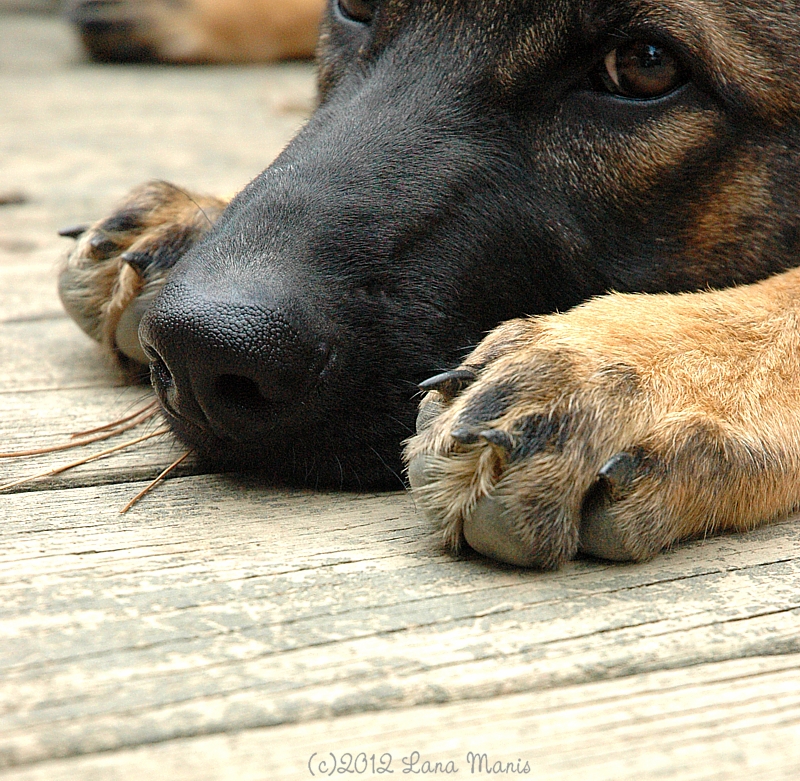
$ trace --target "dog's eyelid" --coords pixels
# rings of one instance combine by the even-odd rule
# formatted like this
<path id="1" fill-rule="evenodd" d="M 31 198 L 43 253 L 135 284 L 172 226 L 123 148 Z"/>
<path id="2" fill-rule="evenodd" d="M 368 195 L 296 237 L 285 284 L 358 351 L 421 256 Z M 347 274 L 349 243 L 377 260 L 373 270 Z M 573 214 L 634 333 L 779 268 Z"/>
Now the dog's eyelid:
<path id="1" fill-rule="evenodd" d="M 595 45 L 598 58 L 598 62 L 603 60 L 609 53 L 624 46 L 638 42 L 643 42 L 661 47 L 669 52 L 681 63 L 687 67 L 696 60 L 691 50 L 684 42 L 662 29 L 649 26 L 636 26 L 626 30 L 618 29 L 611 31 L 607 31 Z"/>
<path id="2" fill-rule="evenodd" d="M 373 20 L 375 13 L 377 4 L 377 0 L 336 0 L 336 9 L 341 17 L 348 22 L 360 25 L 369 25 Z"/>

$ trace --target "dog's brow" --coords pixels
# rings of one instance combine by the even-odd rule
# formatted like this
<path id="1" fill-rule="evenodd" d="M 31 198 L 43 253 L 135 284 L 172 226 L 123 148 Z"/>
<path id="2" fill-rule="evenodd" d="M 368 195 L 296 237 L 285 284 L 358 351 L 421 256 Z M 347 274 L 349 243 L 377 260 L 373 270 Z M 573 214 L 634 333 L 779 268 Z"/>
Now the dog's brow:
<path id="1" fill-rule="evenodd" d="M 532 69 L 540 70 L 542 74 L 546 74 L 553 59 L 558 58 L 560 50 L 567 44 L 571 25 L 568 3 L 552 3 L 546 11 L 538 16 L 533 24 L 522 30 L 514 42 L 511 42 L 504 54 L 499 58 L 495 72 L 498 82 L 506 88 L 512 87 L 522 74 L 530 74 Z"/>

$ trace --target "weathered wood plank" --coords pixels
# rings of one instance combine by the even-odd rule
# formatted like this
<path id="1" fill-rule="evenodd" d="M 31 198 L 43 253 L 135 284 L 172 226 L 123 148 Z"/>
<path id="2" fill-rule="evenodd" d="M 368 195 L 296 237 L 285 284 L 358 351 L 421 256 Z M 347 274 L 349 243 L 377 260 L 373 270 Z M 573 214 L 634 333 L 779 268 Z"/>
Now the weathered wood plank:
<path id="1" fill-rule="evenodd" d="M 148 385 L 113 387 L 107 385 L 103 387 L 2 393 L 0 409 L 0 451 L 23 449 L 64 443 L 72 434 L 106 423 L 110 423 L 143 407 L 154 399 L 154 394 Z"/>
<path id="2" fill-rule="evenodd" d="M 55 319 L 65 315 L 56 293 L 56 275 L 52 268 L 13 264 L 0 267 L 0 323 L 23 320 Z"/>
<path id="3" fill-rule="evenodd" d="M 4 366 L 0 377 L 0 394 L 17 391 L 69 388 L 88 388 L 123 384 L 123 378 L 116 373 L 110 362 L 104 360 L 99 348 L 93 341 L 81 333 L 75 324 L 64 315 L 51 319 L 7 322 L 0 325 L 0 365 Z"/>
<path id="4" fill-rule="evenodd" d="M 143 407 L 155 399 L 149 386 L 127 386 L 117 388 L 101 387 L 0 394 L 0 452 L 17 452 L 70 443 L 72 434 L 115 421 Z M 170 435 L 164 435 L 61 474 L 39 480 L 13 490 L 41 490 L 50 488 L 152 479 L 174 460 L 185 449 Z M 94 443 L 81 448 L 32 457 L 0 459 L 0 485 L 49 470 L 124 443 L 164 427 L 163 419 L 158 415 L 139 427 L 110 439 Z M 174 476 L 197 473 L 199 468 L 191 457 L 177 469 Z"/>
<path id="5" fill-rule="evenodd" d="M 233 478 L 205 476 L 173 479 L 124 518 L 118 509 L 174 454 L 167 440 L 37 487 L 49 489 L 0 496 L 0 757 L 3 778 L 23 779 L 306 779 L 310 751 L 420 751 L 442 759 L 463 757 L 468 749 L 533 760 L 536 778 L 795 778 L 798 773 L 798 655 L 800 651 L 800 524 L 785 523 L 747 535 L 685 545 L 640 567 L 578 561 L 556 574 L 514 571 L 474 558 L 457 560 L 444 553 L 408 498 L 276 491 Z M 1 91 L 0 162 L 5 187 L 26 191 L 27 204 L 0 209 L 0 450 L 56 441 L 127 411 L 142 391 L 123 387 L 90 341 L 61 313 L 55 293 L 55 263 L 70 244 L 53 235 L 62 224 L 94 219 L 135 183 L 154 176 L 221 193 L 237 189 L 275 155 L 301 120 L 314 86 L 309 66 L 268 69 L 146 69 L 64 68 L 29 51 L 63 51 L 47 43 L 31 48 L 29 23 L 0 24 Z M 28 463 L 0 463 L 0 478 L 28 473 Z M 46 35 L 63 42 L 67 32 L 53 26 Z M 41 466 L 62 462 L 52 455 Z"/>
<path id="6" fill-rule="evenodd" d="M 23 231 L 7 232 L 0 230 L 0 324 L 12 320 L 52 318 L 56 316 L 62 316 L 64 312 L 57 295 L 57 268 L 59 260 L 69 245 L 62 238 L 43 242 L 40 234 Z"/>
<path id="7" fill-rule="evenodd" d="M 485 753 L 492 762 L 501 761 L 531 771 L 502 777 L 612 781 L 664 778 L 707 781 L 794 779 L 800 774 L 800 655 L 781 657 L 763 657 L 712 664 L 479 701 L 339 718 L 335 720 L 179 740 L 103 755 L 52 762 L 3 774 L 10 781 L 136 781 L 151 777 L 187 781 L 292 781 L 321 776 L 320 762 L 332 768 L 331 753 L 340 760 L 351 752 L 368 771 L 343 775 L 374 779 L 388 776 L 371 772 L 373 754 L 377 768 L 382 760 L 397 775 L 428 762 L 452 763 L 461 777 L 493 778 L 469 755 Z"/>
<path id="8" fill-rule="evenodd" d="M 0 530 L 0 710 L 0 756 L 7 766 L 192 736 L 449 701 L 478 699 L 746 657 L 800 652 L 800 526 L 788 522 L 747 535 L 686 545 L 644 566 L 616 566 L 583 560 L 556 574 L 512 571 L 477 560 L 456 561 L 446 556 L 405 495 L 364 497 L 271 491 L 228 479 L 204 477 L 173 480 L 130 519 L 116 513 L 126 485 L 6 496 L 3 509 L 16 523 Z"/>
<path id="9" fill-rule="evenodd" d="M 29 204 L 15 210 L 14 227 L 47 224 L 52 231 L 66 223 L 97 219 L 134 185 L 152 178 L 166 179 L 186 187 L 222 193 L 235 192 L 265 168 L 297 130 L 314 102 L 314 68 L 307 64 L 289 64 L 268 68 L 218 68 L 195 72 L 185 69 L 66 68 L 0 72 L 0 88 L 5 99 L 0 124 L 0 168 L 3 172 L 4 188 L 22 190 L 30 196 Z M 13 41 L 4 19 L 0 29 L 0 48 Z M 4 218 L 0 214 L 0 230 L 4 229 Z"/>

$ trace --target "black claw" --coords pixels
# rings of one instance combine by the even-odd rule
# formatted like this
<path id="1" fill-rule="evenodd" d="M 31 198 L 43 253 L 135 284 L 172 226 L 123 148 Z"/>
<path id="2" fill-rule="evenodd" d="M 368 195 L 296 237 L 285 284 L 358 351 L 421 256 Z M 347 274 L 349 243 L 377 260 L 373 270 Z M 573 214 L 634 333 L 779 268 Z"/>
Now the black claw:
<path id="1" fill-rule="evenodd" d="M 142 229 L 142 221 L 140 212 L 122 212 L 111 217 L 105 220 L 100 227 L 103 230 L 110 233 L 129 232 Z"/>
<path id="2" fill-rule="evenodd" d="M 468 427 L 461 427 L 451 431 L 451 437 L 461 444 L 466 445 L 475 444 L 483 434 L 480 430 Z"/>
<path id="3" fill-rule="evenodd" d="M 146 275 L 148 270 L 153 264 L 153 257 L 149 254 L 138 252 L 127 252 L 120 256 L 120 260 L 130 265 L 143 279 Z"/>
<path id="4" fill-rule="evenodd" d="M 492 445 L 506 452 L 506 454 L 511 454 L 516 445 L 513 438 L 507 432 L 497 429 L 489 429 L 480 432 L 479 437 L 490 443 Z"/>
<path id="5" fill-rule="evenodd" d="M 462 391 L 476 380 L 476 376 L 475 372 L 469 369 L 457 369 L 437 375 L 426 380 L 419 384 L 419 388 L 424 391 L 437 390 L 447 401 L 451 400 Z"/>
<path id="6" fill-rule="evenodd" d="M 93 251 L 97 254 L 105 256 L 112 254 L 117 248 L 117 244 L 102 233 L 99 233 L 90 240 L 89 245 Z"/>
<path id="7" fill-rule="evenodd" d="M 599 470 L 598 476 L 604 483 L 611 499 L 616 501 L 624 497 L 630 490 L 632 483 L 641 471 L 642 461 L 641 457 L 627 452 L 618 452 Z"/>
<path id="8" fill-rule="evenodd" d="M 68 238 L 77 239 L 87 231 L 91 227 L 87 224 L 81 224 L 79 225 L 69 226 L 58 231 L 59 236 Z"/>

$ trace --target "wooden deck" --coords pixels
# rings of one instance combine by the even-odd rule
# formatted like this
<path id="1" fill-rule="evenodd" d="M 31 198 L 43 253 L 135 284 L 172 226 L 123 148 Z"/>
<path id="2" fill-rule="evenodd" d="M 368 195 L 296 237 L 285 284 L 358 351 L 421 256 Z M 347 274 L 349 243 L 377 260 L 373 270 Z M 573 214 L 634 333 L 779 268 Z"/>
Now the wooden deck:
<path id="1" fill-rule="evenodd" d="M 230 477 L 201 474 L 191 464 L 125 516 L 118 511 L 178 450 L 161 440 L 0 496 L 0 777 L 14 781 L 277 780 L 320 777 L 387 778 L 440 767 L 435 777 L 456 777 L 555 779 L 800 779 L 800 524 L 787 522 L 749 534 L 687 544 L 640 567 L 579 560 L 557 574 L 519 571 L 472 558 L 457 560 L 442 551 L 407 495 L 356 495 L 278 491 Z M 27 203 L 0 207 L 0 451 L 51 443 L 130 411 L 148 391 L 123 387 L 92 345 L 62 314 L 54 290 L 54 264 L 67 245 L 55 229 L 100 214 L 130 186 L 153 176 L 215 191 L 233 191 L 270 160 L 301 120 L 313 90 L 309 67 L 202 69 L 97 68 L 78 64 L 68 34 L 54 21 L 0 16 L 0 192 L 23 191 Z M 0 463 L 2 482 L 72 459 L 63 455 Z M 471 763 L 470 754 L 486 754 L 494 773 Z"/>

